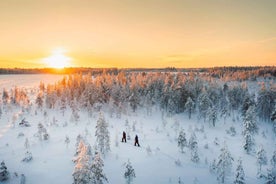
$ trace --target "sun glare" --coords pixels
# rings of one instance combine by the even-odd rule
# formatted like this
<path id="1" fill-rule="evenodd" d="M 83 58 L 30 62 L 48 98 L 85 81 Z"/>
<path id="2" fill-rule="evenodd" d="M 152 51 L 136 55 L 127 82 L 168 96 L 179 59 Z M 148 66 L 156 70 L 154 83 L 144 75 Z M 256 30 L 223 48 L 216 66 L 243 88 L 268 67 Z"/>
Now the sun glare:
<path id="1" fill-rule="evenodd" d="M 66 51 L 67 52 L 65 49 L 61 48 L 58 48 L 53 50 L 51 55 L 48 57 L 43 59 L 43 61 L 47 66 L 47 67 L 60 69 L 62 68 L 69 67 L 70 65 L 70 61 L 73 59 L 65 55 Z"/>

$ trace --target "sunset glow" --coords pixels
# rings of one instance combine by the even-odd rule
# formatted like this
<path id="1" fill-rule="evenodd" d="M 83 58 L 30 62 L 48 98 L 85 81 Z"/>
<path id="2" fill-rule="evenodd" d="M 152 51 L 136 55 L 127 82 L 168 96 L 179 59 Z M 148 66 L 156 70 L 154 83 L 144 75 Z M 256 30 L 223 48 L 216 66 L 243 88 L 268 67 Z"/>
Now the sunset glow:
<path id="1" fill-rule="evenodd" d="M 51 66 L 56 67 L 70 66 L 70 61 L 77 67 L 116 67 L 120 68 L 137 67 L 197 67 L 275 65 L 276 61 L 276 25 L 275 21 L 276 13 L 276 1 L 270 0 L 259 1 L 255 0 L 232 1 L 228 0 L 208 0 L 202 1 L 180 0 L 141 0 L 137 1 L 129 0 L 120 1 L 112 0 L 101 1 L 87 0 L 60 0 L 56 1 L 34 0 L 11 0 L 0 2 L 0 67 L 22 67 L 26 68 Z M 60 45 L 70 48 L 70 56 L 72 61 L 64 53 L 50 56 L 48 51 Z M 48 57 L 45 64 L 37 59 Z"/>
<path id="2" fill-rule="evenodd" d="M 60 69 L 62 68 L 69 67 L 70 65 L 70 61 L 73 59 L 65 55 L 66 52 L 67 51 L 61 48 L 59 48 L 54 50 L 53 49 L 52 55 L 41 60 L 46 64 L 47 67 Z"/>

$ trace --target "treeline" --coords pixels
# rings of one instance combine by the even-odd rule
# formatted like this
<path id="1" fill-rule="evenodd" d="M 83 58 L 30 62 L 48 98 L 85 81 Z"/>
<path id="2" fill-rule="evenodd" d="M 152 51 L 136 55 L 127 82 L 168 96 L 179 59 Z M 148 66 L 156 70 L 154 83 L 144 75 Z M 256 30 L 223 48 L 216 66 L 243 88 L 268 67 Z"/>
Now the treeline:
<path id="1" fill-rule="evenodd" d="M 205 74 L 218 78 L 225 80 L 237 80 L 241 81 L 250 79 L 251 80 L 256 80 L 257 77 L 276 77 L 276 66 L 267 66 L 261 67 L 257 66 L 255 67 L 225 67 L 203 68 L 176 68 L 172 67 L 162 68 L 127 68 L 123 69 L 113 68 L 66 68 L 62 69 L 46 68 L 29 69 L 13 68 L 0 68 L 0 75 L 3 74 L 75 74 L 77 73 L 88 74 L 88 73 L 93 75 L 102 74 L 103 72 L 111 74 L 117 74 L 120 72 L 191 72 Z"/>
<path id="2" fill-rule="evenodd" d="M 114 113 L 119 114 L 130 109 L 135 112 L 138 108 L 143 107 L 150 113 L 153 106 L 158 106 L 167 114 L 183 113 L 184 112 L 188 114 L 190 118 L 196 114 L 198 118 L 211 123 L 214 127 L 218 119 L 222 118 L 244 116 L 249 108 L 253 106 L 255 112 L 260 120 L 270 122 L 276 106 L 276 88 L 274 83 L 262 83 L 257 90 L 249 90 L 245 82 L 226 83 L 217 79 L 202 75 L 195 75 L 194 73 L 170 72 L 165 73 L 161 72 L 153 72 L 149 73 L 141 72 L 130 72 L 132 73 L 121 72 L 117 74 L 118 75 L 105 73 L 94 76 L 77 74 L 66 77 L 62 80 L 52 85 L 45 86 L 41 83 L 40 87 L 41 91 L 37 98 L 40 106 L 44 105 L 49 108 L 57 108 L 64 109 L 70 105 L 74 117 L 78 117 L 77 113 L 78 109 L 86 109 L 89 111 L 96 106 L 100 104 L 108 104 Z M 45 101 L 39 99 L 45 98 Z"/>
<path id="3" fill-rule="evenodd" d="M 118 73 L 118 69 L 114 68 L 109 68 L 105 69 L 101 68 L 65 68 L 61 69 L 49 68 L 35 68 L 31 69 L 15 68 L 0 68 L 0 75 L 15 74 L 70 74 L 81 73 L 85 74 L 89 73 L 93 75 L 100 74 L 104 71 L 108 72 L 109 73 Z"/>

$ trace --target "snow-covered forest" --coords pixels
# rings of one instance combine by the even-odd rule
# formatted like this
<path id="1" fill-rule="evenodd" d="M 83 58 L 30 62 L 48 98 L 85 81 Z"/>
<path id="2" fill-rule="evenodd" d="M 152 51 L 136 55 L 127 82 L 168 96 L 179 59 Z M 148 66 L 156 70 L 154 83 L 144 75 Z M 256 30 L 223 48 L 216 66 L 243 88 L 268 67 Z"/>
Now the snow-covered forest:
<path id="1" fill-rule="evenodd" d="M 65 75 L 56 81 L 46 82 L 39 78 L 40 75 L 32 75 L 40 80 L 34 86 L 22 87 L 10 86 L 6 87 L 2 85 L 0 111 L 0 183 L 72 183 L 76 184 L 127 183 L 234 183 L 264 183 L 271 184 L 276 183 L 276 88 L 275 69 L 260 69 L 248 70 L 243 68 L 233 71 L 229 68 L 217 70 L 177 71 L 172 70 L 156 71 L 123 70 L 114 72 L 106 70 L 96 74 L 92 73 Z M 140 147 L 134 145 L 134 138 L 137 134 L 139 138 Z M 124 130 L 126 134 L 126 143 L 121 141 Z"/>

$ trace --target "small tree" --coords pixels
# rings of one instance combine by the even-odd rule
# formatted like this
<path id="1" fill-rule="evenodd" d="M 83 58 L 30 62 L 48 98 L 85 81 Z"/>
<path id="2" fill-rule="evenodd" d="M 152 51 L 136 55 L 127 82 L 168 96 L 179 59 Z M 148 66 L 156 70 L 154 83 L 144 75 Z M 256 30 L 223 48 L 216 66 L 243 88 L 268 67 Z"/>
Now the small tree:
<path id="1" fill-rule="evenodd" d="M 103 168 L 104 164 L 102 159 L 101 158 L 99 153 L 97 153 L 94 158 L 92 164 L 90 168 L 92 174 L 91 179 L 92 184 L 103 184 L 105 180 L 107 183 L 108 181 L 104 173 L 103 172 Z"/>
<path id="2" fill-rule="evenodd" d="M 0 167 L 0 181 L 3 181 L 8 180 L 9 176 L 9 173 L 6 166 L 4 161 L 2 161 Z"/>
<path id="3" fill-rule="evenodd" d="M 30 147 L 30 144 L 28 138 L 26 138 L 25 141 L 24 146 L 26 150 L 27 148 L 27 151 Z"/>
<path id="4" fill-rule="evenodd" d="M 9 100 L 9 96 L 8 92 L 4 87 L 2 95 L 2 100 L 4 104 L 7 104 Z"/>
<path id="5" fill-rule="evenodd" d="M 266 153 L 262 146 L 261 146 L 257 153 L 257 163 L 259 167 L 258 170 L 259 175 L 261 173 L 262 165 L 266 165 L 267 163 L 267 158 Z"/>
<path id="6" fill-rule="evenodd" d="M 43 94 L 40 92 L 37 96 L 35 103 L 36 103 L 39 109 L 41 109 L 43 105 Z"/>
<path id="7" fill-rule="evenodd" d="M 194 132 L 193 131 L 189 140 L 189 143 L 188 144 L 190 149 L 192 149 L 193 148 L 195 143 L 197 143 L 197 138 Z"/>
<path id="8" fill-rule="evenodd" d="M 183 129 L 181 129 L 181 130 L 178 137 L 178 146 L 180 149 L 183 154 L 184 152 L 184 147 L 187 146 L 187 141 L 185 135 L 185 133 Z"/>
<path id="9" fill-rule="evenodd" d="M 66 146 L 67 148 L 70 142 L 70 140 L 68 136 L 66 136 L 65 139 L 65 141 Z"/>
<path id="10" fill-rule="evenodd" d="M 226 145 L 221 149 L 221 154 L 219 156 L 217 164 L 217 179 L 219 183 L 225 183 L 225 181 L 227 177 L 230 173 L 231 172 L 232 164 L 233 159 Z"/>
<path id="11" fill-rule="evenodd" d="M 271 161 L 271 163 L 272 167 L 276 169 L 276 151 L 274 151 L 273 155 L 270 161 Z"/>
<path id="12" fill-rule="evenodd" d="M 126 178 L 126 183 L 129 184 L 132 182 L 135 177 L 136 177 L 134 168 L 132 166 L 130 161 L 128 159 L 128 162 L 126 164 L 126 170 L 124 174 L 125 180 Z"/>
<path id="13" fill-rule="evenodd" d="M 21 174 L 20 183 L 21 184 L 25 184 L 26 178 L 24 174 Z"/>
<path id="14" fill-rule="evenodd" d="M 242 164 L 242 160 L 240 158 L 238 161 L 238 165 L 236 171 L 235 177 L 234 184 L 246 184 L 245 180 L 245 176 Z"/>
<path id="15" fill-rule="evenodd" d="M 254 140 L 252 135 L 251 134 L 247 129 L 244 133 L 245 142 L 244 143 L 243 147 L 249 155 L 249 153 L 250 153 L 254 144 Z"/>
<path id="16" fill-rule="evenodd" d="M 276 182 L 276 168 L 271 168 L 273 169 L 268 169 L 267 172 L 267 176 L 265 176 L 265 181 L 266 179 L 265 184 L 275 184 Z"/>
<path id="17" fill-rule="evenodd" d="M 197 163 L 198 161 L 199 163 L 200 158 L 199 160 L 198 149 L 197 143 L 196 141 L 193 145 L 193 148 L 191 150 L 191 159 L 192 161 Z"/>

